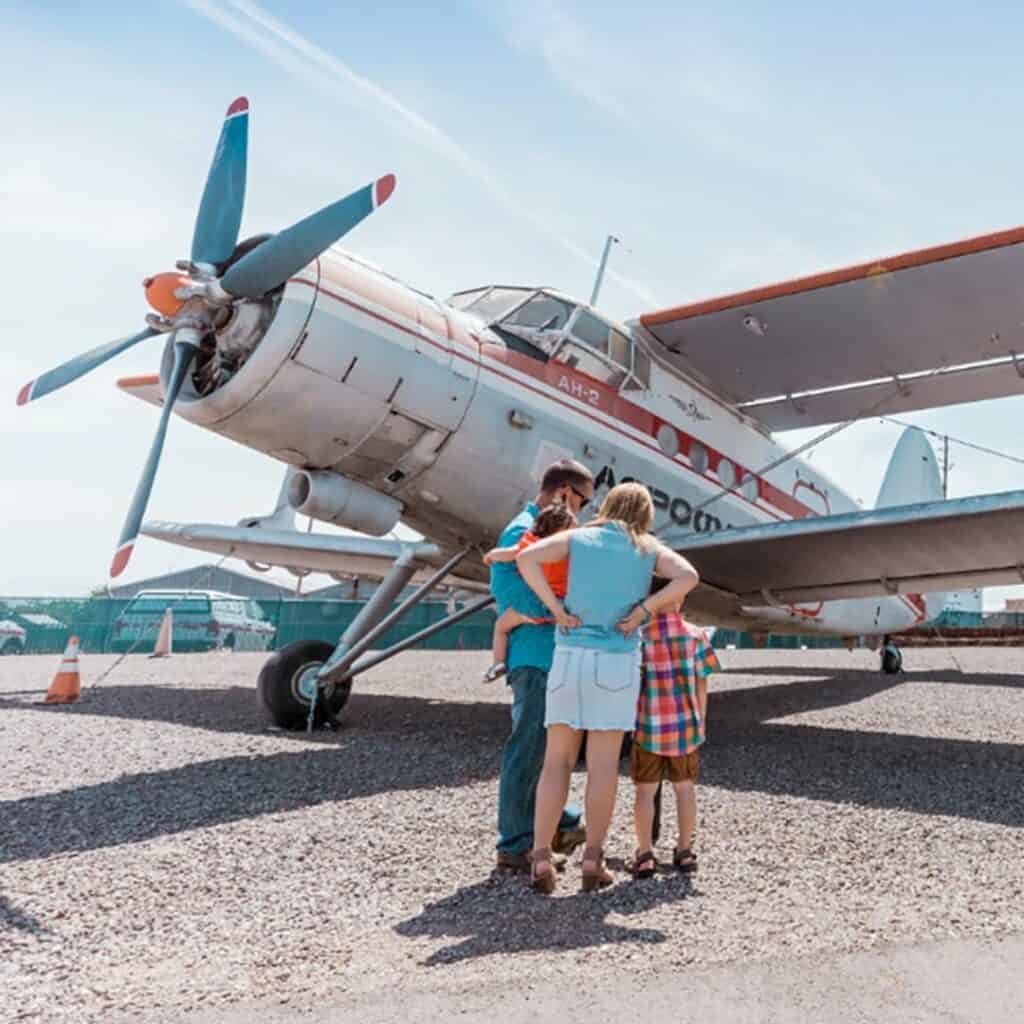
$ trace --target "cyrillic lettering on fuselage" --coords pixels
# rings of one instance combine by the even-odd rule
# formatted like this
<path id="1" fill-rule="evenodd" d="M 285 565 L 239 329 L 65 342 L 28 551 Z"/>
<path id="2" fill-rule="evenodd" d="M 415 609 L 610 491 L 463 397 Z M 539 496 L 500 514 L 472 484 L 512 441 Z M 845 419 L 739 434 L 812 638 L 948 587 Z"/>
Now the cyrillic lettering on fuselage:
<path id="1" fill-rule="evenodd" d="M 687 527 L 698 533 L 711 532 L 723 529 L 723 524 L 719 518 L 702 509 L 694 511 L 691 502 L 682 497 L 670 495 L 658 488 L 653 487 L 645 483 L 657 511 L 666 511 L 674 526 Z M 620 481 L 616 481 L 615 473 L 610 466 L 604 466 L 595 478 L 595 490 L 599 491 L 602 487 L 613 488 L 618 483 L 641 482 L 630 476 L 624 476 Z"/>

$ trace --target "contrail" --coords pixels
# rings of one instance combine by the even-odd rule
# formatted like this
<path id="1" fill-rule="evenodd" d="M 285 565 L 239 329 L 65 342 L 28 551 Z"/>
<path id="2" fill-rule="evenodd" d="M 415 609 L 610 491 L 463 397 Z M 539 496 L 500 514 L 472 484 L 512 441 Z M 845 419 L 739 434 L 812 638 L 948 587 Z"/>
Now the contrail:
<path id="1" fill-rule="evenodd" d="M 438 126 L 409 107 L 374 82 L 358 74 L 342 61 L 322 49 L 250 0 L 225 0 L 222 6 L 211 0 L 180 0 L 184 4 L 255 49 L 290 73 L 335 93 L 343 87 L 342 95 L 349 100 L 354 91 L 387 110 L 405 124 L 415 139 L 454 164 L 504 207 L 529 221 L 533 228 L 595 269 L 599 262 L 581 246 L 550 228 L 547 221 L 517 200 L 491 168 L 474 156 Z M 606 275 L 653 308 L 663 305 L 646 286 L 609 268 Z"/>

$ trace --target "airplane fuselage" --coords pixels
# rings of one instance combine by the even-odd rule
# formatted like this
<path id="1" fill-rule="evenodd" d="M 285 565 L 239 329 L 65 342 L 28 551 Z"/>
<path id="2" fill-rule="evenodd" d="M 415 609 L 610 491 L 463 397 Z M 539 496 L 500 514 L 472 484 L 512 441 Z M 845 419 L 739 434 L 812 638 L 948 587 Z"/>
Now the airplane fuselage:
<path id="1" fill-rule="evenodd" d="M 859 506 L 833 482 L 798 457 L 764 471 L 786 451 L 753 421 L 696 383 L 654 360 L 642 372 L 650 387 L 629 378 L 621 388 L 586 372 L 555 352 L 550 356 L 487 325 L 486 319 L 414 290 L 352 256 L 331 250 L 287 283 L 268 326 L 237 373 L 205 397 L 186 387 L 175 410 L 181 416 L 293 466 L 333 471 L 402 502 L 402 520 L 448 549 L 464 545 L 490 546 L 512 514 L 536 494 L 540 471 L 553 460 L 566 455 L 587 464 L 597 479 L 597 499 L 618 482 L 634 478 L 649 486 L 658 512 L 654 530 L 685 551 L 687 534 L 853 510 Z M 686 607 L 695 620 L 758 631 L 852 635 L 893 633 L 928 620 L 941 610 L 935 601 L 912 595 L 730 610 L 697 592 Z M 657 347 L 643 344 L 642 326 L 615 329 L 650 357 Z M 486 572 L 481 563 L 459 571 L 483 579 Z"/>

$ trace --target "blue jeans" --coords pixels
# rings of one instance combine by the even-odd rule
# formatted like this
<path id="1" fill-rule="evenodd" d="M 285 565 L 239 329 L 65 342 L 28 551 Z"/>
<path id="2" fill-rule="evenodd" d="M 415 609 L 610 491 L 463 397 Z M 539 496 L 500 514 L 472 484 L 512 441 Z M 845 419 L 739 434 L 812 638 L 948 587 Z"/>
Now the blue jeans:
<path id="1" fill-rule="evenodd" d="M 524 853 L 532 848 L 536 790 L 543 762 L 546 743 L 546 732 L 544 726 L 547 670 L 530 667 L 519 667 L 508 672 L 508 684 L 513 691 L 512 730 L 503 748 L 499 786 L 498 827 L 499 831 L 498 850 L 505 853 Z M 569 804 L 563 811 L 558 828 L 560 832 L 578 827 L 582 812 L 577 805 Z"/>

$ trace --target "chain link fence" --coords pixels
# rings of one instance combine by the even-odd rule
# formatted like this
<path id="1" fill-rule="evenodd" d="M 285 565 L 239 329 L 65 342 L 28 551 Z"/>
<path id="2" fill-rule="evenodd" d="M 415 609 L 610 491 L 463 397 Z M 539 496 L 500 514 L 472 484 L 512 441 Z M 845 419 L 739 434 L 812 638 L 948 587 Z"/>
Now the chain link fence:
<path id="1" fill-rule="evenodd" d="M 25 653 L 57 653 L 63 650 L 72 635 L 78 636 L 83 652 L 104 653 L 112 651 L 119 617 L 129 603 L 128 599 L 96 597 L 87 599 L 39 598 L 29 606 L 0 604 L 0 619 L 12 619 L 25 629 Z M 279 599 L 254 599 L 264 619 L 276 627 L 270 649 L 276 649 L 298 640 L 320 640 L 335 643 L 363 606 L 363 602 L 283 598 Z M 490 648 L 494 611 L 486 608 L 448 630 L 444 630 L 416 646 L 425 649 L 448 650 L 481 650 Z M 379 648 L 391 646 L 449 615 L 447 604 L 439 602 L 424 602 L 414 608 L 380 639 Z M 141 654 L 152 649 L 154 640 L 137 648 Z M 54 618 L 55 623 L 32 622 L 41 617 Z"/>

